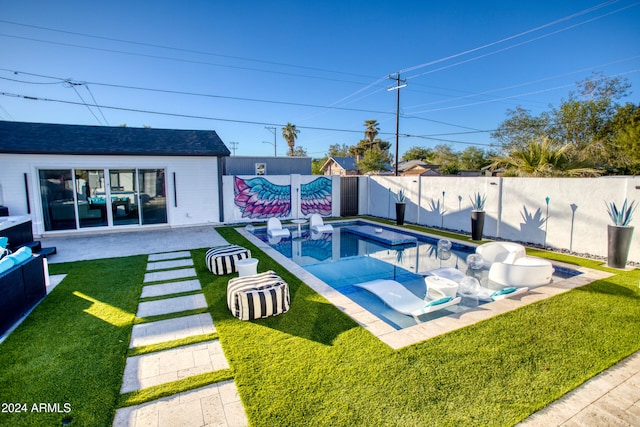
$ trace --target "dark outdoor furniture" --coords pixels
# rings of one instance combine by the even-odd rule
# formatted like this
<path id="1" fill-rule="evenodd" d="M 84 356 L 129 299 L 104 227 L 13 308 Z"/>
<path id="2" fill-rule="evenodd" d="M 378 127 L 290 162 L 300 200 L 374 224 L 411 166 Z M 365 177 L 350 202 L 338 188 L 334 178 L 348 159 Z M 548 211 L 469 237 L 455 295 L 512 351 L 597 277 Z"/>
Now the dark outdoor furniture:
<path id="1" fill-rule="evenodd" d="M 45 275 L 43 261 L 43 257 L 39 255 L 34 255 L 28 260 L 15 266 L 0 274 L 0 335 L 4 334 L 17 321 L 36 305 L 46 294 Z"/>

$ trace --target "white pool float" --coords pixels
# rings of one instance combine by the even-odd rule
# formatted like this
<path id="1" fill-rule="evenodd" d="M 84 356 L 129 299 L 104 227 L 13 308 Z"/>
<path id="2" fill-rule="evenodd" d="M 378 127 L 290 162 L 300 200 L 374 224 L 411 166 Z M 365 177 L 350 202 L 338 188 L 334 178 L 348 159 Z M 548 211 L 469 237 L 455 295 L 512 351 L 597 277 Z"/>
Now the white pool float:
<path id="1" fill-rule="evenodd" d="M 491 265 L 488 276 L 489 280 L 502 286 L 533 287 L 543 285 L 551 282 L 554 269 L 551 263 L 546 260 L 527 256 L 519 258 L 510 262 L 495 262 Z"/>
<path id="2" fill-rule="evenodd" d="M 478 246 L 476 249 L 476 253 L 482 256 L 487 267 L 496 262 L 511 262 L 519 258 L 526 256 L 526 252 L 525 247 L 519 244 L 508 242 L 491 242 Z"/>

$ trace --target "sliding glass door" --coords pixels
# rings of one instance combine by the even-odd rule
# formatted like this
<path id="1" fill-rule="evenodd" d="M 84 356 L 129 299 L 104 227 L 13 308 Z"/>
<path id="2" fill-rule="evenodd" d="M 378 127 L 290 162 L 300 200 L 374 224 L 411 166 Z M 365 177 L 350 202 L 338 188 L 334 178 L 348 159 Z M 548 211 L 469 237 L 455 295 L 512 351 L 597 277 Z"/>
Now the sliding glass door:
<path id="1" fill-rule="evenodd" d="M 45 231 L 70 230 L 91 227 L 101 227 L 146 225 L 167 223 L 165 179 L 165 169 L 137 169 L 133 168 L 121 169 L 68 169 L 39 169 L 40 190 Z"/>

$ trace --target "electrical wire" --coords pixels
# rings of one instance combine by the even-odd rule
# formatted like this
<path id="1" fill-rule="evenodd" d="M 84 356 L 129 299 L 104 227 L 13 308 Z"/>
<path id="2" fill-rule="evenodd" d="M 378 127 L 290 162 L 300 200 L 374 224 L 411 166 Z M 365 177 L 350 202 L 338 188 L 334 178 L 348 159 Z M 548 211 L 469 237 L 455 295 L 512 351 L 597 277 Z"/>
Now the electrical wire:
<path id="1" fill-rule="evenodd" d="M 165 116 L 194 119 L 235 123 L 264 126 L 271 126 L 284 127 L 286 124 L 278 123 L 233 119 L 177 113 L 173 113 L 124 107 L 90 104 L 81 102 L 55 99 L 4 92 L 0 92 L 1 96 L 13 97 L 33 101 L 38 101 L 58 103 L 70 105 L 86 106 L 121 111 L 125 111 L 138 113 Z M 349 133 L 357 133 L 361 134 L 363 130 L 356 130 L 332 128 L 309 126 L 295 126 L 299 129 L 304 129 L 322 131 Z M 486 146 L 487 144 L 448 140 L 417 135 L 405 134 L 398 135 L 407 138 L 415 138 L 428 139 L 461 144 Z M 395 135 L 395 133 L 387 132 L 379 132 L 379 135 Z"/>

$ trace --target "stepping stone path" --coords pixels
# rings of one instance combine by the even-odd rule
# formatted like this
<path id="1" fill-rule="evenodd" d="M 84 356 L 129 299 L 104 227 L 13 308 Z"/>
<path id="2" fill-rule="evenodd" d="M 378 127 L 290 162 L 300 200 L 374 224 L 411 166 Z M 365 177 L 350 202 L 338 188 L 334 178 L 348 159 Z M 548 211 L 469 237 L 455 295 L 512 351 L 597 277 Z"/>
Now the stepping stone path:
<path id="1" fill-rule="evenodd" d="M 134 325 L 129 348 L 162 343 L 193 336 L 214 333 L 215 327 L 209 313 L 183 316 L 179 313 L 208 307 L 202 292 L 184 296 L 173 296 L 178 293 L 202 291 L 189 251 L 175 252 L 149 255 L 144 282 L 141 298 L 163 298 L 140 302 L 136 316 L 140 318 L 175 313 L 177 317 Z M 142 404 L 118 409 L 115 416 L 113 426 L 122 427 L 159 426 L 248 426 L 248 421 L 233 381 L 223 381 Z M 126 393 L 164 384 L 192 376 L 230 368 L 219 341 L 215 339 L 207 341 L 140 355 L 127 358 L 121 393 Z"/>

